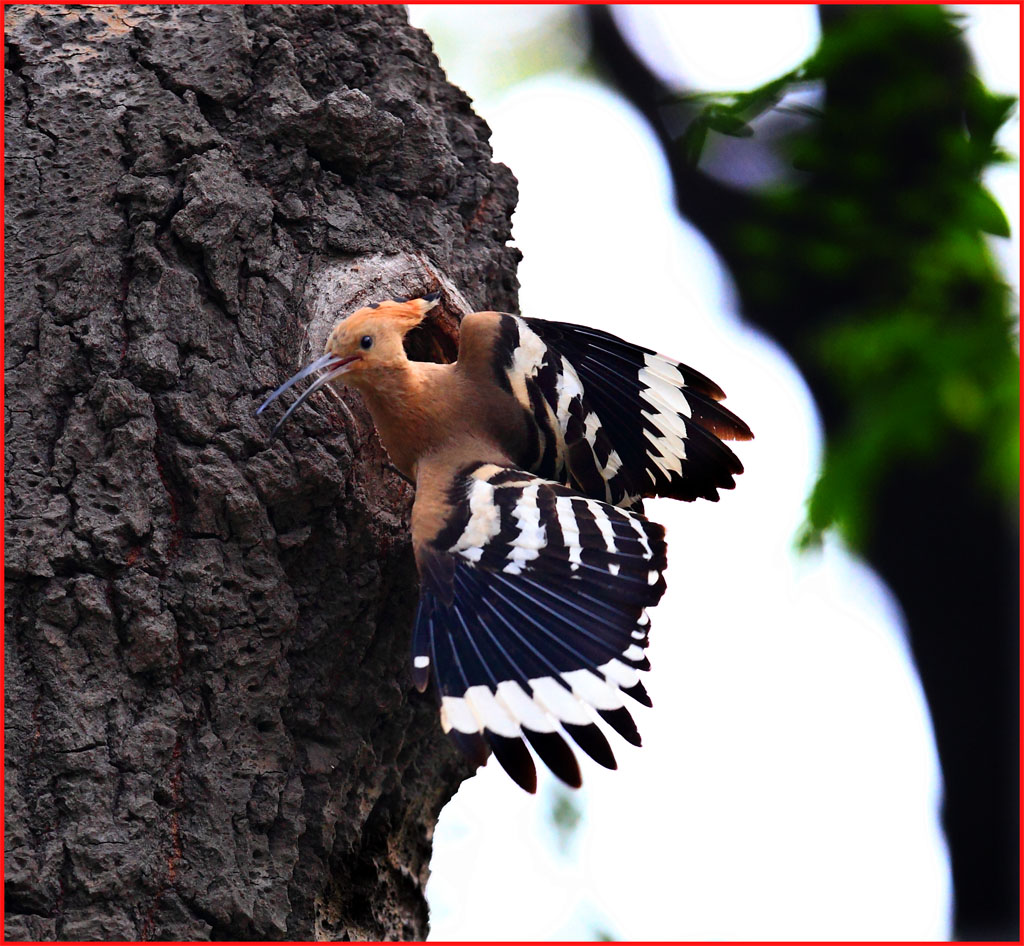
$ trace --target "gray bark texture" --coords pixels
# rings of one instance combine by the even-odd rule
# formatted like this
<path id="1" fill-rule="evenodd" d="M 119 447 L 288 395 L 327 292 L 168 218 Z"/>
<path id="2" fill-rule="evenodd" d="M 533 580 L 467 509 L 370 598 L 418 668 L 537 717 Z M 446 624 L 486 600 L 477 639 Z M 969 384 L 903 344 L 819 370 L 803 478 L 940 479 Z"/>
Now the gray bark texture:
<path id="1" fill-rule="evenodd" d="M 272 443 L 267 434 L 284 406 L 253 415 L 266 393 L 322 348 L 328 324 L 365 301 L 445 288 L 446 310 L 413 344 L 425 356 L 449 354 L 460 309 L 515 309 L 517 250 L 507 245 L 517 188 L 509 170 L 492 162 L 487 130 L 463 93 L 447 84 L 425 36 L 409 27 L 400 6 L 20 7 L 5 8 L 6 327 L 5 378 L 6 931 L 8 939 L 410 939 L 427 935 L 424 889 L 437 813 L 469 771 L 440 732 L 434 696 L 413 691 L 407 664 L 417 585 L 407 529 L 412 489 L 392 472 L 358 396 L 318 393 Z"/>

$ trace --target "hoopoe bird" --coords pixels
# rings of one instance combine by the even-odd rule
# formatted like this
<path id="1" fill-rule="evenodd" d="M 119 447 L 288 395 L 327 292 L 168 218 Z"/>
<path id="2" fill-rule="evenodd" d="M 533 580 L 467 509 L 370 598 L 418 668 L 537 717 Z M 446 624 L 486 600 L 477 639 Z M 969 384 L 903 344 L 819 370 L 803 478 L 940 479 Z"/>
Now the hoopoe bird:
<path id="1" fill-rule="evenodd" d="M 444 364 L 409 361 L 402 340 L 438 302 L 439 292 L 415 299 L 371 304 L 336 323 L 323 354 L 271 393 L 260 412 L 298 381 L 323 371 L 280 420 L 275 430 L 316 390 L 335 380 L 360 390 L 393 465 L 416 486 L 410 528 L 422 588 L 413 635 L 412 680 L 421 693 L 434 676 L 442 727 L 476 766 L 485 763 L 489 751 L 521 788 L 536 791 L 536 770 L 527 742 L 557 777 L 574 788 L 582 784 L 578 762 L 563 733 L 605 768 L 617 767 L 613 753 L 591 710 L 634 746 L 641 740 L 623 696 L 651 706 L 639 673 L 648 670 L 649 609 L 665 592 L 666 545 L 663 527 L 642 515 L 644 497 L 718 500 L 718 490 L 733 488 L 743 465 L 723 441 L 752 439 L 748 425 L 719 403 L 725 395 L 715 383 L 685 365 L 597 329 L 494 312 L 469 313 L 461 322 L 457 362 Z"/>

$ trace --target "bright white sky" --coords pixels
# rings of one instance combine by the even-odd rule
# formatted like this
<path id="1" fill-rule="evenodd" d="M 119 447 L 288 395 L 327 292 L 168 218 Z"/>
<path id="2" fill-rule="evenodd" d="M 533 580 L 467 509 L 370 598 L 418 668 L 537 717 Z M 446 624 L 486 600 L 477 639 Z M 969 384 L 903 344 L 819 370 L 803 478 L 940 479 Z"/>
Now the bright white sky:
<path id="1" fill-rule="evenodd" d="M 513 233 L 525 256 L 520 269 L 523 314 L 593 324 L 682 359 L 719 382 L 758 438 L 737 448 L 747 471 L 719 504 L 649 503 L 648 514 L 669 530 L 668 593 L 652 615 L 651 673 L 644 679 L 656 707 L 634 711 L 646 745 L 636 750 L 611 734 L 621 768 L 609 773 L 583 758 L 584 788 L 573 795 L 584 816 L 568 851 L 560 852 L 549 814 L 562 785 L 542 771 L 538 796 L 526 796 L 491 762 L 464 785 L 438 821 L 429 894 L 433 939 L 592 939 L 600 929 L 619 939 L 947 939 L 951 881 L 937 818 L 940 786 L 933 740 L 920 686 L 906 653 L 898 607 L 875 576 L 832 542 L 816 555 L 796 555 L 792 543 L 821 452 L 820 427 L 806 388 L 784 353 L 739 322 L 734 290 L 710 249 L 672 210 L 668 174 L 645 124 L 614 95 L 570 73 L 578 58 L 569 29 L 543 30 L 564 21 L 563 8 L 412 6 L 409 17 L 433 37 L 450 79 L 467 90 L 492 129 L 496 158 L 511 166 L 521 185 Z M 757 84 L 792 67 L 814 47 L 817 26 L 810 7 L 635 7 L 626 15 L 639 40 L 654 36 L 673 59 L 688 62 L 687 84 L 700 88 L 737 88 Z M 510 85 L 510 57 L 547 35 L 534 61 L 566 67 Z M 980 13 L 991 41 L 1019 37 L 1019 9 L 1001 6 Z M 1016 92 L 1016 66 L 985 78 L 999 90 Z M 755 41 L 736 44 L 738 17 Z M 979 52 L 983 65 L 1011 54 Z M 992 25 L 996 13 L 1018 20 Z"/>

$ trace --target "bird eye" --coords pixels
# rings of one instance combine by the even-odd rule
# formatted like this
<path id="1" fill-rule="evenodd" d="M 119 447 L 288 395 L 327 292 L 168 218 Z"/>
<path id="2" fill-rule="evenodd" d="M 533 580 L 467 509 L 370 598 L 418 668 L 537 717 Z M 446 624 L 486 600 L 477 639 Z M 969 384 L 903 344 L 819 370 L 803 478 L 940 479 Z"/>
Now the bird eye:
<path id="1" fill-rule="evenodd" d="M 366 349 L 370 349 L 373 344 L 373 339 L 371 335 L 366 335 L 361 338 L 360 343 L 361 348 Z"/>

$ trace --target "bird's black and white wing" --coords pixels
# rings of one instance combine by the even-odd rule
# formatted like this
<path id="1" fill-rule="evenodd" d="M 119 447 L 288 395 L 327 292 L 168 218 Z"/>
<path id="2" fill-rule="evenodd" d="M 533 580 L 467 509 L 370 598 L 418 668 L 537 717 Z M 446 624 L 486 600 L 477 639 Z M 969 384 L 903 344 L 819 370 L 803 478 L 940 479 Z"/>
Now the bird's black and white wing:
<path id="1" fill-rule="evenodd" d="M 536 789 L 536 772 L 526 742 L 566 784 L 580 785 L 579 767 L 564 734 L 605 767 L 616 767 L 613 752 L 595 721 L 594 712 L 634 745 L 641 742 L 623 694 L 650 706 L 638 672 L 650 669 L 645 653 L 649 625 L 645 609 L 655 604 L 664 592 L 665 545 L 663 528 L 641 516 L 577 494 L 563 486 L 505 466 L 482 464 L 440 474 L 427 463 L 418 473 L 412 535 L 421 577 L 421 595 L 413 642 L 413 679 L 424 690 L 432 675 L 438 686 L 442 726 L 473 761 L 483 763 L 489 748 L 514 780 L 530 792 Z"/>
<path id="2" fill-rule="evenodd" d="M 662 496 L 689 501 L 701 498 L 718 501 L 718 489 L 731 489 L 744 466 L 723 440 L 747 440 L 753 436 L 747 424 L 719 403 L 725 393 L 712 381 L 690 367 L 604 332 L 583 326 L 503 315 L 496 351 L 496 374 L 533 412 L 541 428 L 538 462 L 527 467 L 570 485 L 590 496 L 628 508 L 645 496 Z"/>

